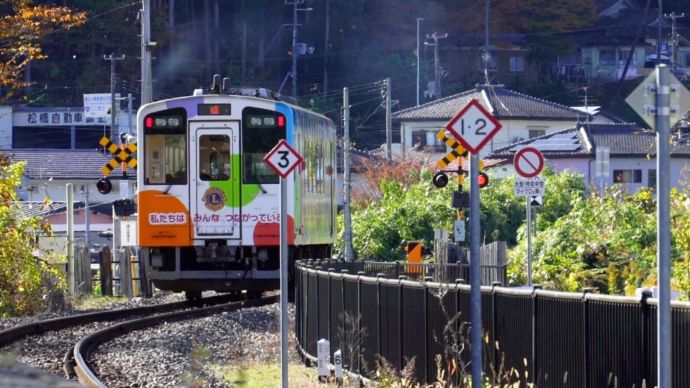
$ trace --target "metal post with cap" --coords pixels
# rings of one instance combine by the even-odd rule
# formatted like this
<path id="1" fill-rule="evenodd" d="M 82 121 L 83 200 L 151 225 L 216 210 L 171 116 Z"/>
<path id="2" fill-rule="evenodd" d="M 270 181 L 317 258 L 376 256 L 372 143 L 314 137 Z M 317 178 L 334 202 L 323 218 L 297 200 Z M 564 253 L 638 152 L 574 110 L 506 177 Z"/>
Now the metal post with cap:
<path id="1" fill-rule="evenodd" d="M 285 139 L 281 139 L 276 145 L 263 159 L 266 164 L 275 171 L 280 178 L 280 318 L 281 340 L 281 388 L 288 388 L 288 314 L 287 310 L 288 288 L 288 229 L 287 184 L 286 179 L 295 168 L 303 162 L 302 156 L 293 149 Z"/>
<path id="2" fill-rule="evenodd" d="M 670 300 L 671 284 L 670 239 L 670 129 L 690 108 L 690 93 L 671 72 L 667 65 L 661 64 L 626 98 L 626 103 L 632 107 L 648 125 L 656 130 L 657 182 L 657 265 L 659 294 L 658 298 L 657 365 L 658 387 L 662 388 L 671 387 L 672 365 L 672 318 Z"/>
<path id="3" fill-rule="evenodd" d="M 471 330 L 470 334 L 472 375 L 473 387 L 477 388 L 481 387 L 482 371 L 482 335 L 480 259 L 479 251 L 481 234 L 480 221 L 480 199 L 478 178 L 479 174 L 479 154 L 482 149 L 501 128 L 501 123 L 474 98 L 463 108 L 444 126 L 470 153 L 470 290 Z"/>

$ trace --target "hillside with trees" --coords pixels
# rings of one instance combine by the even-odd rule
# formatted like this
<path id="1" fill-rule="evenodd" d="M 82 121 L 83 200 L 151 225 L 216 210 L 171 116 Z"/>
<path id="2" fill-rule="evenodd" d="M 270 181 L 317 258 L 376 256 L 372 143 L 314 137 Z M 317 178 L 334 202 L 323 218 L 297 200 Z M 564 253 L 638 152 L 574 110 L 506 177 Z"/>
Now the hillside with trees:
<path id="1" fill-rule="evenodd" d="M 343 86 L 350 87 L 355 142 L 359 144 L 368 136 L 382 136 L 381 80 L 391 77 L 394 110 L 410 106 L 415 103 L 417 18 L 422 18 L 419 37 L 435 32 L 456 36 L 484 34 L 484 0 L 414 0 L 402 2 L 395 0 L 305 0 L 297 14 L 299 27 L 297 42 L 306 44 L 306 52 L 297 59 L 297 94 L 301 103 L 339 120 Z M 280 1 L 262 0 L 221 1 L 217 0 L 151 0 L 152 40 L 156 42 L 153 58 L 154 100 L 189 94 L 194 88 L 208 87 L 213 73 L 230 77 L 232 85 L 262 86 L 291 96 L 292 40 L 293 7 Z M 18 89 L 5 85 L 0 97 L 3 103 L 36 106 L 81 106 L 83 93 L 110 92 L 110 64 L 102 55 L 126 56 L 117 65 L 116 91 L 123 94 L 132 93 L 138 106 L 140 86 L 139 1 L 102 0 L 24 1 L 12 0 L 2 7 L 2 12 L 14 18 L 16 5 L 25 4 L 49 7 L 58 5 L 72 10 L 74 18 L 89 16 L 71 21 L 76 28 L 54 28 L 46 33 L 28 33 L 41 48 L 39 56 L 27 57 L 11 78 L 19 80 Z M 596 20 L 597 0 L 546 1 L 492 0 L 489 24 L 491 34 L 516 33 L 524 34 L 533 59 L 542 64 L 553 63 L 557 54 L 572 44 L 560 34 L 589 28 Z M 513 85 L 517 90 L 562 103 L 578 103 L 578 93 L 553 80 L 545 72 L 534 85 Z M 434 49 L 422 44 L 420 50 L 420 76 L 422 85 L 433 79 Z M 483 80 L 478 78 L 443 85 L 446 93 L 464 90 Z M 664 11 L 690 12 L 690 5 L 682 1 L 665 1 Z M 11 36 L 24 30 L 4 29 L 0 39 L 5 45 L 16 40 Z M 1 53 L 3 62 L 8 63 L 8 55 Z"/>

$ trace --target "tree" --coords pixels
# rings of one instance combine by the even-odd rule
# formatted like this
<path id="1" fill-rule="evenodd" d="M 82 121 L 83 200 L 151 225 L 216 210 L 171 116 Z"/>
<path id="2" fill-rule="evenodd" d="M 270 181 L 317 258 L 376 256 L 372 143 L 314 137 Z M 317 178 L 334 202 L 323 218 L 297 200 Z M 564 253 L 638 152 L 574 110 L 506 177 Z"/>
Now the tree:
<path id="1" fill-rule="evenodd" d="M 57 279 L 58 289 L 64 283 L 55 269 L 34 257 L 33 252 L 36 247 L 35 233 L 39 231 L 49 232 L 49 226 L 42 224 L 39 217 L 22 217 L 19 212 L 16 190 L 20 183 L 24 164 L 20 163 L 12 164 L 7 156 L 0 154 L 0 316 L 27 314 L 39 312 L 45 305 L 47 296 L 52 290 L 47 279 Z"/>
<path id="2" fill-rule="evenodd" d="M 84 23 L 86 16 L 85 12 L 74 12 L 66 7 L 58 7 L 42 5 L 33 5 L 31 0 L 10 0 L 5 7 L 12 13 L 0 18 L 0 85 L 12 90 L 26 85 L 22 78 L 22 72 L 31 61 L 46 59 L 40 43 L 41 39 L 60 29 L 69 29 Z"/>
<path id="3" fill-rule="evenodd" d="M 553 289 L 568 291 L 576 291 L 586 287 L 596 287 L 603 293 L 632 295 L 637 287 L 648 287 L 656 284 L 656 203 L 653 192 L 644 188 L 633 194 L 629 194 L 624 187 L 613 186 L 602 199 L 598 196 L 586 197 L 576 196 L 570 200 L 571 210 L 543 228 L 532 240 L 534 281 Z M 690 224 L 686 215 L 690 209 L 687 187 L 682 190 L 671 190 L 671 232 L 672 288 L 682 291 L 686 300 L 690 295 Z M 524 237 L 510 253 L 509 277 L 514 284 L 524 284 L 526 248 Z M 559 195 L 567 192 L 558 190 Z"/>

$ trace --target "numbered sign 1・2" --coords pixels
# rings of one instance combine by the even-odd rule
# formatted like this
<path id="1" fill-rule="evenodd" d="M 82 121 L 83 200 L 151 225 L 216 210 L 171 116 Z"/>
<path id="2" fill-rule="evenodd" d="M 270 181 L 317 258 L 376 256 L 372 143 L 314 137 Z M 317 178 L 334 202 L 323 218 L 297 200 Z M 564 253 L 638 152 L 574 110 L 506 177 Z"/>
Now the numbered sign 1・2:
<path id="1" fill-rule="evenodd" d="M 479 152 L 502 127 L 501 123 L 494 117 L 476 100 L 473 99 L 446 124 L 445 128 L 472 154 L 478 154 Z"/>
<path id="2" fill-rule="evenodd" d="M 283 180 L 299 165 L 303 162 L 302 156 L 289 145 L 285 139 L 281 139 L 267 155 L 263 159 L 266 164 L 275 171 Z"/>

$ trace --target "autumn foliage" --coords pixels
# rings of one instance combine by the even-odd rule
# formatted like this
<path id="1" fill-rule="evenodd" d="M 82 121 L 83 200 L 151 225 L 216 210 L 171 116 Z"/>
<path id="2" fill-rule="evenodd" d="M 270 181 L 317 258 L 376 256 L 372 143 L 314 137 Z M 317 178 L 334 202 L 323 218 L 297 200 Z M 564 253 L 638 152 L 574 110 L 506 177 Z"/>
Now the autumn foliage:
<path id="1" fill-rule="evenodd" d="M 23 217 L 19 211 L 16 189 L 20 183 L 23 169 L 23 163 L 11 163 L 8 157 L 0 154 L 0 316 L 18 315 L 35 313 L 45 308 L 50 294 L 63 283 L 56 269 L 51 267 L 46 263 L 37 259 L 33 252 L 37 248 L 35 234 L 41 231 L 48 232 L 48 226 L 42 223 L 39 217 Z"/>
<path id="2" fill-rule="evenodd" d="M 24 69 L 31 61 L 45 59 L 41 46 L 41 40 L 58 30 L 67 29 L 83 24 L 86 19 L 86 12 L 74 12 L 66 7 L 58 7 L 42 5 L 33 5 L 31 0 L 10 0 L 5 7 L 11 8 L 12 13 L 0 18 L 0 85 L 12 89 L 26 85 L 21 76 Z"/>
<path id="3" fill-rule="evenodd" d="M 384 181 L 396 181 L 404 187 L 408 187 L 418 182 L 421 169 L 424 167 L 420 157 L 413 155 L 405 160 L 398 160 L 394 162 L 390 162 L 381 157 L 363 157 L 357 158 L 357 165 L 354 170 L 361 178 L 352 184 L 351 201 L 356 206 L 365 206 L 374 201 L 381 196 L 381 183 Z"/>

